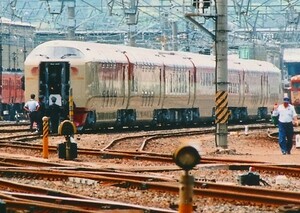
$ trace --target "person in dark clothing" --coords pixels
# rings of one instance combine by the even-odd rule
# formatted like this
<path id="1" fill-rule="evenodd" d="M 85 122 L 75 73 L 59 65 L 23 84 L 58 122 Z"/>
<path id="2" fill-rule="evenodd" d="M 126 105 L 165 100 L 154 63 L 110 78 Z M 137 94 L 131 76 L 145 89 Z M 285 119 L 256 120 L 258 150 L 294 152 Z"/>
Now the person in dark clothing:
<path id="1" fill-rule="evenodd" d="M 70 108 L 69 107 L 69 102 L 66 98 L 63 103 L 63 106 L 62 111 L 63 109 L 62 118 L 64 120 L 70 120 L 69 113 Z M 76 106 L 74 100 L 73 103 L 73 110 L 75 110 Z"/>
<path id="2" fill-rule="evenodd" d="M 56 104 L 56 97 L 52 96 L 54 97 L 51 97 L 52 104 L 49 106 L 49 110 L 50 124 L 51 133 L 58 133 L 58 129 L 60 117 L 61 111 L 60 106 Z"/>
<path id="3" fill-rule="evenodd" d="M 38 112 L 37 115 L 38 121 L 37 126 L 38 124 L 38 132 L 41 133 L 43 132 L 43 120 L 42 120 L 43 118 L 46 114 L 44 99 L 44 96 L 39 96 L 39 102 L 38 100 L 39 106 L 39 108 L 37 112 Z"/>

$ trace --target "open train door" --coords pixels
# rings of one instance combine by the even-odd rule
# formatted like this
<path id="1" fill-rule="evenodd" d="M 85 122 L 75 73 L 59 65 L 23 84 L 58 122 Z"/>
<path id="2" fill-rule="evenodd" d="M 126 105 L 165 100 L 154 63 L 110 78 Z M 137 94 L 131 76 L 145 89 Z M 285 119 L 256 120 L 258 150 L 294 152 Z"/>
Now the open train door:
<path id="1" fill-rule="evenodd" d="M 50 100 L 53 95 L 57 98 L 56 104 L 63 106 L 68 103 L 70 84 L 70 64 L 67 62 L 41 62 L 39 68 L 40 72 L 39 79 L 39 96 L 42 95 L 46 98 L 44 99 L 46 108 L 51 104 Z"/>

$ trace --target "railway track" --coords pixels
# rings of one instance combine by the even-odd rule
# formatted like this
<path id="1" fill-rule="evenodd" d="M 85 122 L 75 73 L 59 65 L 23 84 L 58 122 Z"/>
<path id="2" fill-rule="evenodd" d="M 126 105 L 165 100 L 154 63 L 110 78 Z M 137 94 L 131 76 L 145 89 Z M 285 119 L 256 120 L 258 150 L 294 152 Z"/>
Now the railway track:
<path id="1" fill-rule="evenodd" d="M 201 134 L 205 135 L 213 133 L 213 129 L 208 128 L 204 130 L 196 130 L 176 132 L 161 133 L 141 134 L 116 138 L 94 149 L 88 148 L 78 148 L 78 156 L 94 156 L 99 159 L 99 165 L 102 168 L 89 168 L 82 166 L 75 165 L 83 162 L 79 161 L 54 163 L 48 162 L 46 160 L 34 162 L 33 160 L 20 159 L 4 157 L 0 159 L 1 163 L 1 176 L 4 178 L 15 178 L 32 179 L 52 181 L 68 181 L 72 180 L 76 182 L 92 180 L 99 184 L 128 188 L 129 191 L 132 188 L 140 190 L 152 190 L 156 191 L 163 190 L 174 194 L 178 194 L 178 179 L 173 177 L 153 175 L 145 174 L 147 172 L 154 172 L 179 171 L 178 167 L 174 165 L 172 154 L 163 151 L 159 152 L 155 152 L 151 151 L 151 146 L 157 146 L 158 142 L 164 138 L 174 138 L 192 136 Z M 215 183 L 211 180 L 199 181 L 196 178 L 194 192 L 195 196 L 205 197 L 209 197 L 228 200 L 228 202 L 235 201 L 257 205 L 263 204 L 277 207 L 289 203 L 299 205 L 298 197 L 300 193 L 265 189 L 243 186 L 228 186 L 228 184 L 223 184 Z M 215 157 L 201 157 L 201 163 L 195 168 L 198 169 L 222 165 L 230 170 L 239 170 L 243 171 L 248 170 L 250 166 L 257 171 L 261 171 L 275 175 L 280 174 L 296 177 L 300 175 L 299 165 L 274 165 L 259 161 L 253 161 L 237 159 L 226 159 Z M 36 152 L 42 152 L 42 144 L 35 141 L 41 140 L 41 136 L 29 134 L 19 134 L 18 136 L 12 135 L 10 139 L 2 138 L 0 142 L 0 148 L 10 148 L 14 150 L 33 150 Z M 123 167 L 113 168 L 109 166 L 105 167 L 101 163 L 102 159 L 131 159 L 135 161 L 148 162 L 159 162 L 158 166 L 152 167 Z M 49 197 L 41 198 L 48 195 L 42 193 L 35 197 L 29 190 L 20 194 L 12 192 L 8 193 L 3 190 L 4 196 L 14 196 L 20 199 L 42 200 L 44 202 L 55 202 Z M 138 211 L 144 211 L 150 207 L 145 206 L 133 207 L 129 205 L 123 208 Z M 101 204 L 101 206 L 109 205 L 111 209 L 123 209 L 120 205 L 114 205 L 112 201 L 111 204 Z M 49 150 L 54 156 L 57 152 L 57 146 L 49 146 Z M 175 212 L 177 207 L 173 207 L 175 211 L 168 209 L 161 209 L 161 212 Z M 82 198 L 78 198 L 70 196 L 65 199 L 77 200 Z M 244 126 L 234 129 L 234 131 L 243 131 Z M 67 207 L 72 202 L 62 201 Z M 55 195 L 56 200 L 63 200 Z M 29 197 L 24 197 L 27 192 Z M 31 165 L 30 169 L 27 165 Z M 81 204 L 84 206 L 89 204 Z M 73 205 L 77 208 L 76 204 Z"/>
<path id="2" fill-rule="evenodd" d="M 100 183 L 105 185 L 107 181 L 112 185 L 116 185 L 120 187 L 137 188 L 141 190 L 157 190 L 172 193 L 178 193 L 179 185 L 178 180 L 171 178 L 163 178 L 156 176 L 132 174 L 128 172 L 91 172 L 93 173 L 74 170 L 57 170 L 51 169 L 47 170 L 33 169 L 22 169 L 2 168 L 1 175 L 2 177 L 22 176 L 23 178 L 34 179 L 42 179 L 66 181 L 74 180 L 78 182 L 83 181 L 96 181 L 94 183 Z M 300 205 L 300 193 L 276 190 L 258 188 L 246 186 L 238 186 L 225 184 L 221 184 L 204 181 L 195 181 L 195 186 L 193 190 L 195 196 L 206 196 L 229 200 L 230 201 L 248 202 L 249 203 L 279 206 L 289 203 L 290 204 Z M 40 200 L 42 195 L 56 196 L 56 200 L 58 195 L 61 197 L 68 197 L 74 199 L 81 199 L 84 197 L 64 192 L 58 192 L 48 189 L 42 189 L 39 187 L 28 187 L 22 186 L 20 189 L 20 184 L 14 184 L 11 182 L 0 180 L 1 186 L 2 188 L 6 187 L 11 190 L 13 189 L 17 190 L 22 189 L 23 192 L 22 197 L 29 197 L 33 195 L 29 195 L 25 196 L 24 193 L 39 193 Z M 89 203 L 79 205 L 82 207 L 89 208 L 94 206 Z M 49 202 L 54 202 L 48 196 Z M 87 200 L 95 200 L 91 198 Z M 98 201 L 98 206 L 100 201 Z M 78 206 L 73 204 L 71 205 Z"/>

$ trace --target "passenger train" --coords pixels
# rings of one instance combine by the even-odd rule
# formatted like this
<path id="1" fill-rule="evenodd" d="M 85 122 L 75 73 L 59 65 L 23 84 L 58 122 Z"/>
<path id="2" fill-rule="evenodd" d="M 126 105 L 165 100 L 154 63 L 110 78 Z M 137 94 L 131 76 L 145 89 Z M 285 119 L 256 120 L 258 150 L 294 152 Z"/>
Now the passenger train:
<path id="1" fill-rule="evenodd" d="M 216 61 L 214 56 L 183 52 L 167 51 L 97 43 L 78 41 L 55 40 L 39 44 L 28 56 L 25 61 L 25 98 L 29 99 L 31 93 L 45 96 L 46 108 L 51 104 L 50 98 L 56 95 L 59 105 L 65 105 L 71 94 L 76 106 L 74 113 L 74 123 L 78 128 L 97 127 L 130 127 L 144 125 L 156 126 L 173 125 L 187 126 L 199 124 L 203 122 L 214 122 L 215 114 L 216 73 L 215 69 Z M 275 103 L 282 99 L 283 93 L 281 86 L 281 71 L 271 63 L 255 60 L 244 60 L 229 56 L 228 63 L 228 108 L 230 112 L 230 121 L 245 121 L 249 119 L 266 119 L 270 117 L 269 113 Z"/>

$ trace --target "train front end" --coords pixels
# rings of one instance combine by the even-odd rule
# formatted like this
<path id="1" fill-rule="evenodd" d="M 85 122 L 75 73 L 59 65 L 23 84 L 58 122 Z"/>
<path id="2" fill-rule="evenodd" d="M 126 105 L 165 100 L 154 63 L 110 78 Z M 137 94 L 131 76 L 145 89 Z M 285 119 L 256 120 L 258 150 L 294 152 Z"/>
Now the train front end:
<path id="1" fill-rule="evenodd" d="M 81 129 L 85 125 L 85 121 L 88 113 L 84 107 L 81 107 L 81 102 L 80 95 L 73 98 L 70 93 L 70 89 L 75 90 L 75 92 L 84 90 L 81 87 L 73 89 L 72 85 L 82 85 L 79 81 L 83 79 L 79 71 L 85 68 L 82 62 L 83 54 L 76 48 L 65 46 L 62 43 L 58 42 L 56 47 L 54 43 L 49 44 L 45 43 L 37 47 L 29 54 L 24 63 L 25 71 L 25 99 L 29 100 L 31 94 L 35 94 L 36 97 L 43 96 L 45 105 L 46 111 L 52 103 L 51 98 L 56 96 L 56 102 L 61 108 L 61 115 L 60 113 L 61 120 L 71 119 L 73 121 L 77 128 Z M 74 107 L 71 108 L 69 103 L 72 98 Z M 70 109 L 74 111 L 70 114 Z M 70 115 L 75 115 L 71 117 Z"/>

